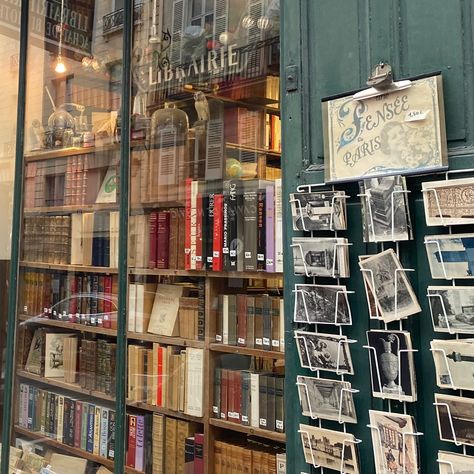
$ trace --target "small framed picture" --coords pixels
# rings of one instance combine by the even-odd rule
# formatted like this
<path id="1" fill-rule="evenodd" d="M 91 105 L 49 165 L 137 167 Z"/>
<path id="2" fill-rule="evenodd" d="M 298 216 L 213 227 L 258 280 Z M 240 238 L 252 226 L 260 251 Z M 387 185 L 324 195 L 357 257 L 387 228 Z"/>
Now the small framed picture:
<path id="1" fill-rule="evenodd" d="M 409 88 L 394 91 L 371 98 L 356 100 L 349 94 L 324 99 L 322 104 L 325 166 L 325 182 L 354 181 L 370 177 L 403 174 L 401 175 L 429 172 L 447 168 L 447 148 L 444 113 L 442 79 L 441 74 L 412 80 Z"/>
<path id="2" fill-rule="evenodd" d="M 414 364 L 410 333 L 402 331 L 371 330 L 367 332 L 367 339 L 369 348 L 369 357 L 372 387 L 372 392 L 374 397 L 412 402 L 416 400 L 416 392 Z"/>

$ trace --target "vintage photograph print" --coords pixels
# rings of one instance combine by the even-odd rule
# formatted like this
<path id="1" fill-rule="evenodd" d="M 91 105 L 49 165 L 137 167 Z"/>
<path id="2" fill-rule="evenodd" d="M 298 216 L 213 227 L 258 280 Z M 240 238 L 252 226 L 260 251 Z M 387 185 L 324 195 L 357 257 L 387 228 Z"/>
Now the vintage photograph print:
<path id="1" fill-rule="evenodd" d="M 425 246 L 430 267 L 431 273 L 433 279 L 452 279 L 456 278 L 467 279 L 474 278 L 474 232 L 467 234 L 455 234 L 429 235 L 425 236 Z"/>
<path id="2" fill-rule="evenodd" d="M 348 243 L 347 239 L 341 238 L 314 238 L 294 237 L 292 240 L 293 248 L 294 270 L 296 275 L 305 275 L 323 277 L 349 277 L 348 248 Z"/>
<path id="3" fill-rule="evenodd" d="M 378 474 L 394 473 L 418 474 L 418 444 L 416 436 L 411 435 L 416 429 L 413 417 L 397 413 L 391 413 L 369 410 L 369 416 L 375 460 L 376 472 Z"/>
<path id="4" fill-rule="evenodd" d="M 440 388 L 453 389 L 474 390 L 474 340 L 470 339 L 460 339 L 458 340 L 432 340 L 430 344 L 436 371 L 436 378 L 437 384 Z"/>
<path id="5" fill-rule="evenodd" d="M 324 99 L 322 103 L 325 165 L 325 182 L 355 181 L 369 177 L 418 173 L 436 170 L 447 166 L 447 151 L 441 74 L 412 81 L 409 88 L 362 100 L 353 100 L 353 94 L 341 97 Z"/>
<path id="6" fill-rule="evenodd" d="M 474 456 L 470 456 L 462 454 L 455 453 L 443 451 L 439 451 L 438 454 L 439 474 L 474 474 Z"/>
<path id="7" fill-rule="evenodd" d="M 414 364 L 410 332 L 398 331 L 372 330 L 367 332 L 367 338 L 369 349 L 369 358 L 371 374 L 372 392 L 374 397 L 392 399 L 411 402 L 416 401 L 416 389 Z"/>
<path id="8" fill-rule="evenodd" d="M 44 377 L 64 377 L 64 361 L 63 357 L 64 339 L 71 336 L 72 334 L 46 333 L 45 342 L 45 364 Z"/>
<path id="9" fill-rule="evenodd" d="M 428 300 L 433 322 L 434 330 L 440 332 L 474 334 L 474 294 L 473 287 L 467 286 L 428 286 Z"/>
<path id="10" fill-rule="evenodd" d="M 295 335 L 301 366 L 313 370 L 324 370 L 332 372 L 354 374 L 349 347 L 349 343 L 346 336 L 342 336 L 301 331 L 295 331 Z"/>
<path id="11" fill-rule="evenodd" d="M 435 394 L 436 407 L 440 437 L 442 441 L 456 442 L 468 445 L 474 445 L 474 399 L 449 395 L 439 394 Z"/>
<path id="12" fill-rule="evenodd" d="M 474 223 L 474 178 L 465 178 L 439 181 L 423 182 L 422 186 L 426 223 L 429 226 L 472 224 Z"/>
<path id="13" fill-rule="evenodd" d="M 357 441 L 352 434 L 312 426 L 304 424 L 299 424 L 302 445 L 306 462 L 312 465 L 316 464 L 324 468 L 332 469 L 337 472 L 343 472 L 347 474 L 359 474 L 359 467 Z"/>
<path id="14" fill-rule="evenodd" d="M 414 292 L 405 272 L 403 270 L 397 256 L 393 250 L 390 249 L 370 257 L 360 260 L 359 263 L 363 277 L 375 298 L 379 311 L 381 319 L 387 322 L 401 319 L 420 312 L 421 310 Z"/>
<path id="15" fill-rule="evenodd" d="M 320 191 L 322 192 L 302 193 L 294 193 L 290 194 L 290 199 L 293 227 L 294 231 L 345 230 L 347 227 L 346 210 L 345 195 L 344 191 Z"/>
<path id="16" fill-rule="evenodd" d="M 349 423 L 357 423 L 355 408 L 351 386 L 349 382 L 331 379 L 318 378 L 303 376 L 298 376 L 297 379 L 298 392 L 303 415 L 306 416 Z"/>
<path id="17" fill-rule="evenodd" d="M 400 176 L 388 176 L 384 177 L 367 179 L 359 183 L 361 203 L 364 242 L 375 242 L 408 240 L 410 237 L 408 201 L 406 191 L 406 182 L 404 177 Z"/>
<path id="18" fill-rule="evenodd" d="M 351 314 L 346 287 L 341 285 L 323 285 L 295 284 L 295 298 L 294 321 L 299 323 L 352 325 Z"/>

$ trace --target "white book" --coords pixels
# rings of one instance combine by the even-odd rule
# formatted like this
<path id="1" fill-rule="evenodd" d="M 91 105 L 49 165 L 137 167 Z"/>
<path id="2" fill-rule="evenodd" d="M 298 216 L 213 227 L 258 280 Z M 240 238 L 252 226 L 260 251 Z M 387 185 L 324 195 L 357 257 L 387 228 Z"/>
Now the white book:
<path id="1" fill-rule="evenodd" d="M 229 314 L 228 295 L 223 295 L 222 300 L 223 300 L 222 309 L 222 343 L 225 344 L 229 344 Z"/>
<path id="2" fill-rule="evenodd" d="M 282 182 L 281 178 L 275 180 L 275 260 L 275 272 L 283 272 L 283 230 L 282 207 Z"/>
<path id="3" fill-rule="evenodd" d="M 137 284 L 131 283 L 129 286 L 128 312 L 128 332 L 135 332 L 136 326 L 136 302 L 137 288 Z"/>
<path id="4" fill-rule="evenodd" d="M 284 306 L 284 300 L 282 297 L 280 300 L 280 311 L 279 328 L 280 344 L 279 349 L 281 352 L 285 352 L 285 327 Z"/>
<path id="5" fill-rule="evenodd" d="M 191 233 L 190 240 L 190 244 L 191 264 L 190 262 L 191 269 L 196 269 L 196 260 L 197 238 L 197 202 L 198 186 L 199 182 L 193 179 L 191 186 L 191 201 L 190 224 L 190 229 Z"/>
<path id="6" fill-rule="evenodd" d="M 71 265 L 83 265 L 83 218 L 82 213 L 73 213 L 71 216 Z"/>
<path id="7" fill-rule="evenodd" d="M 251 399 L 250 422 L 250 426 L 255 428 L 259 428 L 259 423 L 260 419 L 259 414 L 259 374 L 253 372 L 250 377 L 250 395 Z"/>
<path id="8" fill-rule="evenodd" d="M 119 211 L 111 211 L 110 214 L 110 221 L 109 225 L 110 237 L 110 259 L 109 266 L 112 268 L 118 268 L 118 251 L 119 245 L 118 247 L 119 231 Z"/>
<path id="9" fill-rule="evenodd" d="M 277 473 L 278 474 L 286 474 L 286 453 L 279 453 L 276 455 Z"/>
<path id="10" fill-rule="evenodd" d="M 99 455 L 106 458 L 107 456 L 107 451 L 108 431 L 108 427 L 109 409 L 102 407 L 101 410 L 101 421 L 100 442 Z"/>
<path id="11" fill-rule="evenodd" d="M 56 438 L 58 442 L 62 443 L 63 441 L 63 436 L 64 414 L 64 397 L 63 395 L 59 395 L 57 401 L 58 405 L 57 406 L 57 421 L 56 434 L 57 432 Z"/>
<path id="12" fill-rule="evenodd" d="M 83 224 L 82 222 L 82 237 L 83 255 L 83 259 L 82 264 L 88 266 L 92 265 L 92 249 L 93 245 L 94 225 L 94 213 L 90 212 L 82 213 Z"/>
<path id="13" fill-rule="evenodd" d="M 192 416 L 201 417 L 203 416 L 203 376 L 204 352 L 202 349 L 192 348 L 186 348 L 186 384 L 185 407 L 185 413 Z"/>

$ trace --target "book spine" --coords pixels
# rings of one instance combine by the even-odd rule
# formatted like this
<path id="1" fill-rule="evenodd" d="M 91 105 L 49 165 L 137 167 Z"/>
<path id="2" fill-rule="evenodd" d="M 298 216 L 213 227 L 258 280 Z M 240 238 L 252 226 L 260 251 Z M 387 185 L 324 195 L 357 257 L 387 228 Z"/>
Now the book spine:
<path id="1" fill-rule="evenodd" d="M 195 470 L 194 471 L 195 445 L 195 437 L 186 437 L 184 444 L 184 474 L 194 474 Z"/>
<path id="2" fill-rule="evenodd" d="M 247 296 L 243 294 L 239 294 L 241 295 L 237 295 L 237 345 L 244 347 L 246 346 L 247 326 L 247 309 L 246 305 L 247 301 Z"/>
<path id="3" fill-rule="evenodd" d="M 145 453 L 144 449 L 145 441 L 145 425 L 144 427 L 145 421 L 144 416 L 141 415 L 136 417 L 137 421 L 136 428 L 136 444 L 135 465 L 135 469 L 140 471 L 144 471 L 144 467 Z"/>
<path id="4" fill-rule="evenodd" d="M 79 401 L 76 401 L 75 411 L 74 424 L 74 439 L 73 446 L 76 448 L 80 449 L 81 447 L 81 434 L 82 420 L 82 416 L 83 402 Z"/>
<path id="5" fill-rule="evenodd" d="M 245 183 L 243 198 L 244 200 L 244 271 L 257 271 L 257 191 L 256 187 L 257 183 L 254 181 L 249 181 Z"/>
<path id="6" fill-rule="evenodd" d="M 127 466 L 130 467 L 135 468 L 136 446 L 136 429 L 137 417 L 133 415 L 128 415 L 128 441 L 127 462 Z"/>
<path id="7" fill-rule="evenodd" d="M 223 240 L 223 194 L 216 194 L 214 197 L 214 212 L 213 233 L 213 237 L 212 241 L 213 245 L 212 250 L 212 271 L 222 271 L 223 267 L 223 260 L 222 256 Z"/>
<path id="8" fill-rule="evenodd" d="M 196 263 L 196 270 L 201 270 L 205 268 L 203 239 L 204 239 L 203 232 L 203 220 L 204 198 L 202 193 L 198 192 L 196 196 L 196 235 L 195 239 L 196 243 L 196 253 L 195 257 Z"/>
<path id="9" fill-rule="evenodd" d="M 260 416 L 259 411 L 259 381 L 260 375 L 256 373 L 251 373 L 250 378 L 250 388 L 251 396 L 250 394 L 251 403 L 251 407 L 250 414 L 251 412 L 250 422 L 250 426 L 255 428 L 259 428 L 259 420 Z"/>
<path id="10" fill-rule="evenodd" d="M 267 387 L 267 380 L 268 376 L 264 375 L 260 375 L 259 378 L 259 429 L 268 429 L 267 418 L 267 409 L 268 409 L 267 405 L 268 401 L 267 392 L 268 388 Z"/>
<path id="11" fill-rule="evenodd" d="M 237 343 L 237 299 L 236 295 L 228 295 L 228 339 L 227 344 L 235 346 Z"/>
<path id="12" fill-rule="evenodd" d="M 221 388 L 220 411 L 220 418 L 227 421 L 228 404 L 229 374 L 229 370 L 225 369 L 221 369 Z"/>
<path id="13" fill-rule="evenodd" d="M 109 408 L 102 408 L 101 410 L 100 443 L 99 455 L 103 457 L 107 457 L 107 439 L 108 435 L 109 413 Z"/>
<path id="14" fill-rule="evenodd" d="M 109 412 L 109 423 L 108 427 L 107 446 L 107 458 L 114 461 L 115 453 L 115 436 L 116 416 L 115 411 L 111 410 Z"/>
<path id="15" fill-rule="evenodd" d="M 227 271 L 237 271 L 237 254 L 239 243 L 237 233 L 237 217 L 238 195 L 238 180 L 229 180 L 224 182 L 224 196 L 228 203 L 227 208 L 228 218 L 227 216 L 228 232 L 228 237 L 229 257 L 227 260 L 227 267 L 223 268 Z"/>
<path id="16" fill-rule="evenodd" d="M 198 304 L 197 327 L 197 336 L 198 340 L 203 341 L 205 340 L 205 295 L 206 297 L 205 283 L 204 279 L 199 279 L 198 286 Z"/>
<path id="17" fill-rule="evenodd" d="M 83 402 L 82 407 L 81 431 L 80 449 L 81 449 L 85 451 L 87 450 L 87 441 L 88 425 L 89 409 L 89 405 L 87 402 Z"/>
<path id="18" fill-rule="evenodd" d="M 266 206 L 265 211 L 265 225 L 266 233 L 265 240 L 266 244 L 265 255 L 265 268 L 266 272 L 275 272 L 275 243 L 274 200 L 274 185 L 270 185 L 266 187 L 266 197 L 265 202 Z"/>
<path id="19" fill-rule="evenodd" d="M 246 343 L 247 347 L 254 348 L 255 346 L 255 297 L 246 295 Z"/>
<path id="20" fill-rule="evenodd" d="M 101 407 L 97 406 L 95 407 L 94 420 L 94 430 L 93 437 L 94 435 L 93 446 L 93 454 L 98 456 L 100 452 L 100 443 L 101 421 Z"/>
<path id="21" fill-rule="evenodd" d="M 158 216 L 158 212 L 151 212 L 149 216 L 149 260 L 148 264 L 149 268 L 156 268 L 157 264 L 157 246 Z"/>
<path id="22" fill-rule="evenodd" d="M 266 189 L 260 188 L 257 192 L 257 270 L 262 271 L 266 270 L 265 254 L 266 256 L 266 217 L 265 213 L 266 207 Z"/>
<path id="23" fill-rule="evenodd" d="M 206 229 L 203 233 L 206 237 L 205 243 L 206 247 L 206 268 L 212 270 L 213 268 L 213 246 L 214 228 L 214 224 L 215 192 L 209 192 L 207 196 L 207 211 L 204 216 L 206 220 Z"/>
<path id="24" fill-rule="evenodd" d="M 229 250 L 229 196 L 224 194 L 223 196 L 222 225 L 222 266 L 223 270 L 227 270 L 230 266 L 229 257 L 230 259 Z"/>
<path id="25" fill-rule="evenodd" d="M 275 182 L 275 272 L 283 272 L 283 229 L 282 206 L 282 183 L 281 179 L 276 179 Z"/>
<path id="26" fill-rule="evenodd" d="M 156 262 L 156 268 L 161 269 L 165 269 L 169 268 L 169 250 L 170 228 L 170 213 L 163 211 L 158 213 L 157 220 L 157 239 Z"/>
<path id="27" fill-rule="evenodd" d="M 271 431 L 275 431 L 275 413 L 276 401 L 275 396 L 276 390 L 276 379 L 274 375 L 270 375 L 272 376 L 267 376 L 267 422 L 266 429 Z"/>
<path id="28" fill-rule="evenodd" d="M 204 474 L 204 435 L 201 433 L 196 433 L 194 437 L 194 474 Z"/>
<path id="29" fill-rule="evenodd" d="M 262 298 L 263 327 L 262 345 L 264 350 L 271 350 L 272 348 L 271 342 L 272 334 L 272 312 L 271 299 L 268 295 L 264 295 Z"/>
<path id="30" fill-rule="evenodd" d="M 198 189 L 199 185 L 198 181 L 193 180 L 191 183 L 190 215 L 190 251 L 191 255 L 190 264 L 190 269 L 194 270 L 197 269 L 196 264 L 197 237 L 197 201 Z"/>
<path id="31" fill-rule="evenodd" d="M 184 257 L 184 265 L 185 270 L 191 269 L 191 189 L 193 180 L 187 177 L 185 185 L 185 211 L 184 226 L 185 230 L 184 235 L 185 239 L 184 246 L 185 259 Z"/>
<path id="32" fill-rule="evenodd" d="M 284 416 L 284 376 L 277 376 L 275 379 L 275 430 L 282 433 L 285 431 Z"/>
<path id="33" fill-rule="evenodd" d="M 241 424 L 246 426 L 250 426 L 250 412 L 251 404 L 250 406 L 251 401 L 250 384 L 250 380 L 251 374 L 247 371 L 241 371 L 240 375 L 241 377 L 241 391 L 242 395 L 241 400 Z"/>
<path id="34" fill-rule="evenodd" d="M 94 445 L 94 422 L 95 410 L 95 406 L 91 404 L 88 405 L 87 430 L 87 435 L 86 448 L 87 452 L 92 453 L 93 453 Z"/>
<path id="35" fill-rule="evenodd" d="M 214 371 L 214 384 L 213 403 L 212 410 L 214 418 L 220 418 L 221 391 L 222 385 L 222 368 L 216 367 Z"/>
<path id="36" fill-rule="evenodd" d="M 113 309 L 112 298 L 112 276 L 108 275 L 104 275 L 104 294 L 105 292 L 104 308 L 103 327 L 110 329 L 111 327 L 111 314 Z"/>

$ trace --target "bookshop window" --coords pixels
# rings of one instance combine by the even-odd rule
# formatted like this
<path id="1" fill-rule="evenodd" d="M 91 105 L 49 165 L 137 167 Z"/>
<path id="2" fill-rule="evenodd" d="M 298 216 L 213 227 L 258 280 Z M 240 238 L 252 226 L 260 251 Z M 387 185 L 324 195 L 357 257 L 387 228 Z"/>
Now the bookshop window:
<path id="1" fill-rule="evenodd" d="M 283 408 L 284 352 L 282 279 L 281 152 L 279 94 L 279 1 L 263 0 L 170 0 L 151 3 L 151 24 L 135 25 L 133 69 L 130 170 L 128 337 L 128 360 L 127 467 L 176 474 L 244 471 L 264 465 L 273 471 L 284 456 L 285 430 Z M 144 427 L 144 432 L 153 434 L 143 451 L 137 452 L 136 426 Z"/>
<path id="2" fill-rule="evenodd" d="M 104 37 L 101 25 L 104 17 L 113 13 L 114 1 L 72 0 L 48 0 L 42 10 L 35 2 L 30 2 L 28 32 L 25 107 L 22 214 L 17 311 L 15 380 L 13 401 L 10 458 L 11 473 L 108 473 L 114 470 L 115 425 L 118 415 L 115 410 L 116 368 L 119 210 L 117 185 L 120 156 L 120 78 L 122 54 L 122 30 Z"/>

